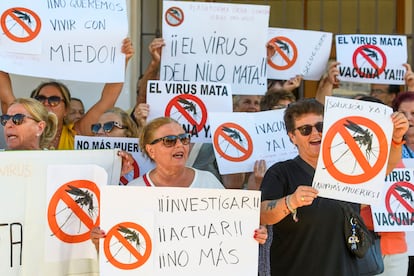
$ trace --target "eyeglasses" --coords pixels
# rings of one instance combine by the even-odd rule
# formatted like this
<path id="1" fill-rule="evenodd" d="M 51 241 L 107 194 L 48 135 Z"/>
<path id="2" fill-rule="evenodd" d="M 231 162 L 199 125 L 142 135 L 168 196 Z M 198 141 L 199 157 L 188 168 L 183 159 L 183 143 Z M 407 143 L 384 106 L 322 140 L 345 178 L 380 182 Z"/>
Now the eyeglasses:
<path id="1" fill-rule="evenodd" d="M 120 129 L 127 129 L 119 123 L 114 121 L 110 121 L 103 124 L 100 123 L 94 124 L 91 125 L 91 131 L 95 134 L 97 134 L 101 128 L 102 128 L 105 133 L 108 133 L 112 131 L 114 127 L 116 127 Z"/>
<path id="2" fill-rule="evenodd" d="M 28 118 L 37 121 L 37 120 L 27 115 L 18 113 L 19 114 L 12 115 L 4 114 L 0 116 L 0 122 L 4 127 L 11 118 L 12 120 L 12 122 L 16 125 L 20 125 L 23 123 L 24 119 L 24 118 Z"/>
<path id="3" fill-rule="evenodd" d="M 292 130 L 298 130 L 302 136 L 309 136 L 311 133 L 314 126 L 318 132 L 321 133 L 322 133 L 323 129 L 323 122 L 319 122 L 314 125 L 310 125 L 308 124 L 298 127 Z"/>
<path id="4" fill-rule="evenodd" d="M 49 106 L 54 107 L 55 107 L 60 104 L 60 103 L 63 99 L 58 96 L 52 96 L 48 97 L 41 95 L 37 95 L 39 96 L 35 96 L 35 99 L 42 103 L 44 106 L 46 103 L 47 102 Z"/>
<path id="5" fill-rule="evenodd" d="M 164 146 L 167 147 L 171 147 L 175 146 L 178 139 L 180 140 L 180 141 L 183 145 L 187 145 L 190 143 L 191 139 L 191 135 L 188 133 L 182 133 L 184 134 L 175 135 L 171 135 L 165 136 L 154 140 L 149 144 L 153 145 L 161 141 L 162 141 Z"/>

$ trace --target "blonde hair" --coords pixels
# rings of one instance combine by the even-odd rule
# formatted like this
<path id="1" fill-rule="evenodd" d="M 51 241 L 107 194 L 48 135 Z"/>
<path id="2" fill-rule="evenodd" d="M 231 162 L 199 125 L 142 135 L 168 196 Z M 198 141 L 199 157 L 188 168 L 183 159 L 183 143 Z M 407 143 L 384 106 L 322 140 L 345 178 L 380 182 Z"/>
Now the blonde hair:
<path id="1" fill-rule="evenodd" d="M 54 113 L 50 112 L 45 108 L 43 104 L 36 100 L 31 98 L 18 98 L 13 101 L 11 105 L 16 104 L 21 104 L 35 121 L 39 122 L 44 121 L 46 125 L 44 130 L 40 136 L 39 144 L 40 148 L 47 148 L 50 144 L 54 138 L 56 134 L 58 121 L 57 117 Z"/>
<path id="2" fill-rule="evenodd" d="M 114 107 L 104 112 L 104 114 L 107 113 L 112 113 L 118 115 L 121 119 L 122 126 L 125 127 L 125 137 L 133 137 L 138 138 L 139 134 L 138 128 L 136 124 L 132 119 L 129 114 L 122 109 L 118 107 Z"/>

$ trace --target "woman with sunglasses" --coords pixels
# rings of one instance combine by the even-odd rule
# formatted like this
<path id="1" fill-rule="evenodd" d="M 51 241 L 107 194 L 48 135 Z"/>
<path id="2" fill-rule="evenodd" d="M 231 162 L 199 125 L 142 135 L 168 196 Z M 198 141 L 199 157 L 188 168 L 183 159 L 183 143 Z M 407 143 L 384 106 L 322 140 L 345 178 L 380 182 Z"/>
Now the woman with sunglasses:
<path id="1" fill-rule="evenodd" d="M 53 139 L 56 133 L 57 127 L 57 119 L 56 115 L 50 112 L 39 102 L 33 99 L 27 98 L 18 98 L 10 105 L 6 113 L 0 116 L 0 122 L 4 128 L 4 135 L 8 150 L 40 150 L 46 148 Z"/>
<path id="2" fill-rule="evenodd" d="M 185 165 L 188 157 L 190 140 L 190 134 L 186 133 L 178 122 L 171 118 L 167 117 L 160 117 L 151 121 L 145 125 L 140 136 L 140 146 L 143 153 L 155 163 L 155 168 L 142 176 L 132 181 L 128 185 L 155 187 L 179 187 L 224 189 L 223 186 L 212 173 L 188 167 Z M 91 239 L 97 249 L 99 248 L 99 239 L 105 237 L 105 232 L 99 228 L 94 228 L 91 232 Z M 267 231 L 265 226 L 255 230 L 254 237 L 258 242 L 262 244 L 266 241 L 267 235 Z"/>
<path id="3" fill-rule="evenodd" d="M 91 131 L 95 136 L 118 137 L 138 137 L 139 133 L 136 124 L 126 112 L 120 108 L 115 107 L 106 111 L 101 115 L 96 123 L 91 125 Z"/>
<path id="4" fill-rule="evenodd" d="M 97 121 L 100 115 L 106 110 L 114 106 L 122 89 L 123 83 L 106 83 L 103 89 L 101 97 L 86 113 L 83 117 L 74 123 L 69 124 L 65 124 L 64 119 L 70 108 L 70 93 L 68 88 L 62 83 L 53 81 L 40 84 L 32 93 L 32 97 L 39 101 L 50 111 L 57 115 L 58 121 L 58 129 L 54 140 L 50 144 L 48 148 L 58 149 L 62 150 L 69 149 L 74 149 L 74 135 L 92 135 L 90 126 Z M 8 106 L 15 99 L 12 88 L 10 78 L 8 74 L 0 71 L 0 100 L 2 104 L 2 110 L 4 114 Z M 126 65 L 135 52 L 131 40 L 127 38 L 123 40 L 122 51 L 126 56 Z"/>
<path id="5" fill-rule="evenodd" d="M 294 159 L 276 163 L 267 170 L 261 186 L 262 195 L 261 216 L 261 224 L 272 225 L 273 229 L 273 234 L 270 252 L 270 261 L 271 275 L 335 275 L 342 276 L 359 275 L 356 257 L 351 255 L 346 245 L 344 235 L 344 217 L 342 209 L 337 200 L 317 197 L 318 191 L 311 186 L 320 151 L 322 137 L 324 105 L 314 99 L 304 99 L 289 105 L 285 111 L 284 120 L 287 132 L 292 142 L 297 146 L 299 155 Z M 400 160 L 403 136 L 408 127 L 408 120 L 400 113 L 393 113 L 391 117 L 394 127 L 392 137 L 393 141 L 387 168 L 388 174 Z"/>

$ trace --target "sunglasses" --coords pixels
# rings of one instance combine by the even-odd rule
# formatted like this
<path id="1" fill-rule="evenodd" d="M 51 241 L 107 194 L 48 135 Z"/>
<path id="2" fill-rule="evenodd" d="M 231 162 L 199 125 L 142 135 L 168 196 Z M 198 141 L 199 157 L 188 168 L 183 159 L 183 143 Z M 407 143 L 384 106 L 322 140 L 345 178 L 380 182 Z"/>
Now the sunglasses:
<path id="1" fill-rule="evenodd" d="M 44 106 L 46 103 L 47 102 L 49 106 L 54 107 L 60 104 L 60 103 L 63 99 L 58 96 L 52 96 L 48 97 L 41 95 L 37 95 L 39 96 L 35 96 L 35 99 L 42 103 Z"/>
<path id="2" fill-rule="evenodd" d="M 183 145 L 187 145 L 190 143 L 191 139 L 191 135 L 188 133 L 182 133 L 184 134 L 175 135 L 171 135 L 165 136 L 154 140 L 149 144 L 153 145 L 161 141 L 162 141 L 164 146 L 167 147 L 171 147 L 175 146 L 178 139 L 180 140 L 180 141 Z"/>
<path id="3" fill-rule="evenodd" d="M 4 126 L 5 126 L 7 122 L 11 119 L 12 119 L 13 124 L 17 125 L 21 125 L 23 123 L 24 119 L 24 118 L 28 118 L 37 121 L 37 120 L 31 117 L 24 114 L 23 114 L 17 113 L 19 114 L 11 115 L 4 114 L 0 116 L 0 123 Z"/>
<path id="4" fill-rule="evenodd" d="M 100 123 L 94 124 L 91 125 L 91 131 L 95 134 L 97 134 L 101 128 L 102 128 L 105 133 L 107 133 L 111 132 L 114 128 L 115 127 L 121 129 L 127 129 L 119 123 L 114 121 L 110 121 L 103 124 Z"/>
<path id="5" fill-rule="evenodd" d="M 323 122 L 319 122 L 314 125 L 309 125 L 309 124 L 298 127 L 292 130 L 298 130 L 302 136 L 309 136 L 311 133 L 314 126 L 318 132 L 321 133 L 322 133 L 323 129 Z"/>

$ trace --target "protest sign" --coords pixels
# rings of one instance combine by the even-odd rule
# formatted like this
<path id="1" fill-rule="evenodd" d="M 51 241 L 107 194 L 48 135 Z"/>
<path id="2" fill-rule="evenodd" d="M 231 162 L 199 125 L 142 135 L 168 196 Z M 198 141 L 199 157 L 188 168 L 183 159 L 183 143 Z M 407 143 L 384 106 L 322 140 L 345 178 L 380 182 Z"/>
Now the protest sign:
<path id="1" fill-rule="evenodd" d="M 269 79 L 277 79 L 288 80 L 298 75 L 302 75 L 304 80 L 319 80 L 326 70 L 327 63 L 330 55 L 332 40 L 332 33 L 304 30 L 277 28 L 269 28 L 268 35 L 268 50 L 270 47 L 272 53 L 270 59 L 268 59 L 267 75 Z"/>
<path id="2" fill-rule="evenodd" d="M 371 206 L 374 227 L 375 231 L 380 232 L 414 231 L 414 201 L 413 197 L 414 191 L 414 173 L 412 168 L 395 168 L 390 174 L 386 176 L 385 181 L 384 189 L 378 204 Z"/>
<path id="3" fill-rule="evenodd" d="M 212 135 L 213 146 L 220 173 L 225 174 L 244 172 L 252 172 L 256 160 L 265 160 L 268 167 L 277 162 L 293 158 L 297 155 L 297 149 L 291 142 L 287 134 L 283 119 L 284 109 L 259 112 L 243 112 L 229 113 L 213 112 L 209 113 Z"/>
<path id="4" fill-rule="evenodd" d="M 80 150 L 112 149 L 116 149 L 128 152 L 131 154 L 134 160 L 133 167 L 134 167 L 133 171 L 124 176 L 121 176 L 120 182 L 114 182 L 111 184 L 127 185 L 131 180 L 135 179 L 144 174 L 154 167 L 154 163 L 144 156 L 139 146 L 139 139 L 130 137 L 105 137 L 83 136 L 76 135 L 74 145 L 75 143 L 75 149 Z"/>
<path id="5" fill-rule="evenodd" d="M 5 0 L 0 2 L 0 26 L 2 30 L 0 37 L 0 69 L 10 73 L 37 77 L 94 82 L 123 82 L 125 69 L 125 55 L 121 53 L 122 40 L 127 37 L 128 28 L 126 4 L 125 0 L 97 1 L 33 1 L 23 0 L 17 1 Z"/>
<path id="6" fill-rule="evenodd" d="M 201 189 L 153 187 L 124 187 L 106 186 L 101 189 L 101 226 L 107 233 L 104 241 L 100 243 L 100 275 L 219 275 L 257 275 L 258 257 L 258 243 L 253 238 L 254 230 L 258 228 L 260 209 L 260 192 L 254 191 L 216 189 Z"/>
<path id="7" fill-rule="evenodd" d="M 31 275 L 35 272 L 40 275 L 68 275 L 72 274 L 97 275 L 96 253 L 89 239 L 89 233 L 87 229 L 99 223 L 98 203 L 99 193 L 93 186 L 105 185 L 114 180 L 118 182 L 121 163 L 115 150 L 77 151 L 36 151 L 6 151 L 1 153 L 2 157 L 0 161 L 0 178 L 3 185 L 0 197 L 0 207 L 8 212 L 2 212 L 0 218 L 0 274 L 9 276 L 20 275 Z M 70 205 L 72 209 L 64 208 Z M 88 219 L 90 210 L 92 216 Z M 86 182 L 89 186 L 82 186 Z"/>
<path id="8" fill-rule="evenodd" d="M 231 83 L 233 94 L 264 94 L 267 88 L 266 59 L 266 43 L 270 6 L 256 5 L 229 4 L 204 2 L 163 1 L 163 35 L 166 45 L 162 50 L 160 74 L 160 81 L 181 81 Z"/>
<path id="9" fill-rule="evenodd" d="M 324 125 L 320 153 L 312 186 L 319 191 L 318 196 L 365 204 L 373 204 L 379 201 L 384 181 L 387 166 L 393 127 L 391 119 L 392 109 L 385 105 L 377 103 L 343 98 L 335 97 L 327 97 L 325 102 Z"/>
<path id="10" fill-rule="evenodd" d="M 365 83 L 391 84 L 395 84 L 399 85 L 404 84 L 405 69 L 402 64 L 407 63 L 407 40 L 406 36 L 396 35 L 374 35 L 355 34 L 351 35 L 336 35 L 336 53 L 337 61 L 340 63 L 338 67 L 339 71 L 338 79 L 342 81 L 349 81 Z"/>
<path id="11" fill-rule="evenodd" d="M 151 107 L 150 113 L 147 119 L 148 121 L 155 118 L 164 116 L 173 118 L 179 122 L 183 127 L 185 131 L 192 134 L 191 138 L 192 142 L 211 143 L 211 137 L 210 124 L 208 118 L 208 112 L 232 112 L 232 95 L 230 86 L 222 83 L 204 83 L 148 81 L 147 102 Z"/>

